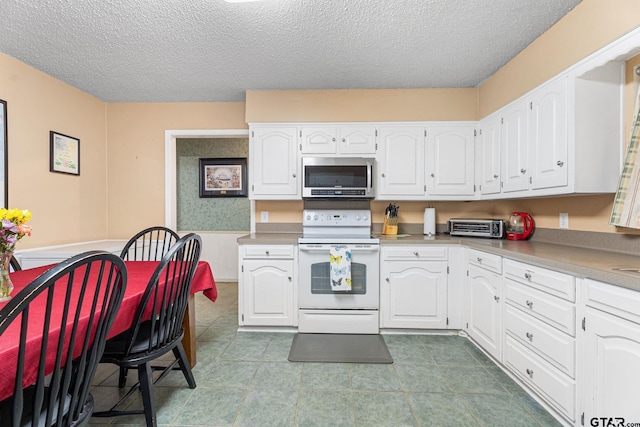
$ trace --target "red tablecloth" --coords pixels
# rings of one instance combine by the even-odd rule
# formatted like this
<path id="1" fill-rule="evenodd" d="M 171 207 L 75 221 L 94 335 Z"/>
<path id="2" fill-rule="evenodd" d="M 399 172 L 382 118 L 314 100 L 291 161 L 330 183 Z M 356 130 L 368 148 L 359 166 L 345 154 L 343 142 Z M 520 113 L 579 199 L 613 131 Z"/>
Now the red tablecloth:
<path id="1" fill-rule="evenodd" d="M 108 336 L 112 337 L 127 330 L 131 325 L 137 307 L 146 288 L 149 279 L 159 262 L 154 261 L 126 261 L 128 276 L 126 288 L 122 303 Z M 0 336 L 0 361 L 14 361 L 14 363 L 0 363 L 0 401 L 12 395 L 13 380 L 15 376 L 15 363 L 19 338 L 17 330 L 13 325 Z M 207 262 L 200 261 L 196 269 L 192 283 L 191 294 L 202 291 L 204 295 L 213 302 L 217 299 L 217 291 L 211 268 Z M 45 266 L 11 273 L 10 276 L 15 288 L 12 294 L 14 295 L 52 266 Z M 38 310 L 31 310 L 30 319 L 38 314 Z M 27 339 L 41 342 L 38 335 Z M 1 309 L 7 302 L 0 302 Z"/>

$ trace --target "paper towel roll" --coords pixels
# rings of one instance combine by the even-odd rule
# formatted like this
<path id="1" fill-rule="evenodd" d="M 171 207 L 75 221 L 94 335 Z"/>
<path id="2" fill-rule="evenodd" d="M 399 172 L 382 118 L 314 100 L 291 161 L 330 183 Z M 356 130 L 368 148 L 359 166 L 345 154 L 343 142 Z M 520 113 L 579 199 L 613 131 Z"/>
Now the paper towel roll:
<path id="1" fill-rule="evenodd" d="M 435 208 L 426 208 L 424 214 L 424 230 L 423 235 L 436 235 L 436 221 Z"/>

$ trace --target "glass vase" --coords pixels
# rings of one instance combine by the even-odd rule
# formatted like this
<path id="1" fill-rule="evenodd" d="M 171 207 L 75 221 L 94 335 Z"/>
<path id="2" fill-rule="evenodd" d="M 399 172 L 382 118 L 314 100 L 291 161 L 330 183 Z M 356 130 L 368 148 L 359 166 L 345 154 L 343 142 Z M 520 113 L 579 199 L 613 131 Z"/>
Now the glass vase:
<path id="1" fill-rule="evenodd" d="M 10 269 L 10 261 L 13 255 L 13 252 L 0 252 L 0 302 L 9 300 L 11 297 L 11 293 L 14 288 L 9 275 Z"/>

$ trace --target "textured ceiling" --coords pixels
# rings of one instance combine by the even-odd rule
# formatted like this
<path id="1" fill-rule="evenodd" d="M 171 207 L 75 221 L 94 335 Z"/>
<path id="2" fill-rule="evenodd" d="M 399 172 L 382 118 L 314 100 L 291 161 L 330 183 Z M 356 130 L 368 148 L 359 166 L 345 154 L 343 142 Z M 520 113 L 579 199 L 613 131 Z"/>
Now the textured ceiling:
<path id="1" fill-rule="evenodd" d="M 258 3 L 227 3 L 222 0 L 1 0 L 0 5 L 0 51 L 5 53 L 105 101 L 243 101 L 246 90 L 279 89 L 412 88 L 430 87 L 475 87 L 501 67 L 578 4 L 581 0 L 268 0 Z"/>

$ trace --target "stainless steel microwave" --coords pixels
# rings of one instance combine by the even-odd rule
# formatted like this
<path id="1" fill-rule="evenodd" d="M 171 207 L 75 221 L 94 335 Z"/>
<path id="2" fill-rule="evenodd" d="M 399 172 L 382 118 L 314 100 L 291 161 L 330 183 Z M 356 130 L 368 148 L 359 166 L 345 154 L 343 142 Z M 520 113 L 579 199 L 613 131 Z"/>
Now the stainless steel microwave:
<path id="1" fill-rule="evenodd" d="M 373 186 L 374 168 L 375 160 L 371 158 L 349 158 L 303 157 L 302 162 L 302 198 L 348 198 L 353 199 L 374 198 Z"/>

